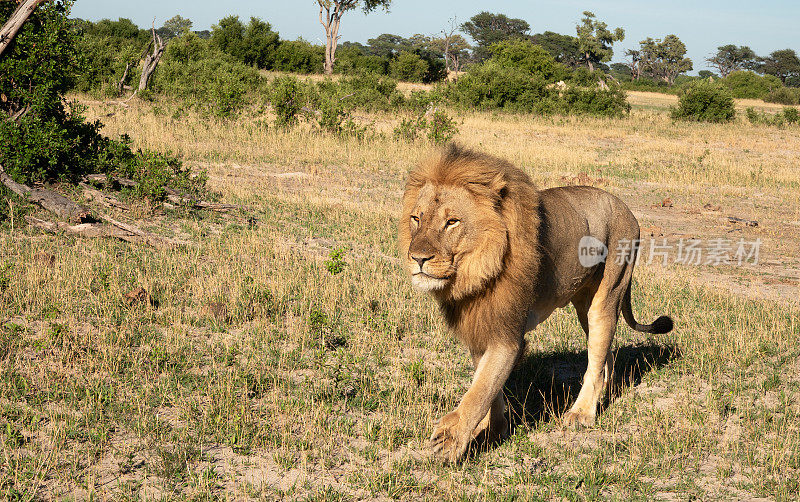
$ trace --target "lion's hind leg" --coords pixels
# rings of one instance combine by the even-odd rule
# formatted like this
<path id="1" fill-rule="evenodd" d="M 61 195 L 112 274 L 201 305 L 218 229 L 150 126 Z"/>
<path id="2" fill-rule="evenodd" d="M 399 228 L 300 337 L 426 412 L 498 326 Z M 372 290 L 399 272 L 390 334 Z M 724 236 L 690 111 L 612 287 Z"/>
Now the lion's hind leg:
<path id="1" fill-rule="evenodd" d="M 630 271 L 625 268 L 614 270 L 609 265 L 600 284 L 591 297 L 579 298 L 574 303 L 582 325 L 587 332 L 588 362 L 581 389 L 575 402 L 563 418 L 564 425 L 577 425 L 592 426 L 595 421 L 598 403 L 611 383 L 614 361 L 610 351 L 619 315 L 622 297 L 626 286 L 630 279 Z M 622 280 L 617 279 L 622 275 Z"/>

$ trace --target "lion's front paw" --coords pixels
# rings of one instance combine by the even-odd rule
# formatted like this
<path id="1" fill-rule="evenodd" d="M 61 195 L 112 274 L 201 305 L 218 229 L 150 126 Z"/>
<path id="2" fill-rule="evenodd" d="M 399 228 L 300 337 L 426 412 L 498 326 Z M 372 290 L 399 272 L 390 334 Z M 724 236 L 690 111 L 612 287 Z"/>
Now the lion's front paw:
<path id="1" fill-rule="evenodd" d="M 431 437 L 431 448 L 434 454 L 442 460 L 446 462 L 453 463 L 457 462 L 465 455 L 471 436 L 471 429 L 465 432 L 458 413 L 455 411 L 444 416 L 437 425 Z"/>
<path id="2" fill-rule="evenodd" d="M 509 426 L 507 418 L 502 415 L 498 418 L 488 416 L 473 430 L 472 437 L 479 443 L 498 443 L 505 439 L 509 436 Z"/>
<path id="3" fill-rule="evenodd" d="M 577 428 L 581 426 L 590 427 L 594 425 L 595 421 L 595 415 L 579 411 L 570 410 L 564 414 L 562 421 L 565 426 Z"/>

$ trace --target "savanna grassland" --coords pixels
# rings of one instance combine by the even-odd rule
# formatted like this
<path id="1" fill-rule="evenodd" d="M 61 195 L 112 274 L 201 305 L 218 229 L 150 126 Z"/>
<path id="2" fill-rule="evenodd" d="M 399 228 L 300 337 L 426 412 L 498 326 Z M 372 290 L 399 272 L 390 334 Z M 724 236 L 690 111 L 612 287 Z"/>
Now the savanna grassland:
<path id="1" fill-rule="evenodd" d="M 460 129 L 456 141 L 507 158 L 527 171 L 541 187 L 593 183 L 622 197 L 640 220 L 647 255 L 647 239 L 718 238 L 761 242 L 759 264 L 685 266 L 642 259 L 634 279 L 634 313 L 645 323 L 666 312 L 676 320 L 673 333 L 654 336 L 637 333 L 620 323 L 615 342 L 617 383 L 594 428 L 576 431 L 562 428 L 559 417 L 577 393 L 586 362 L 585 339 L 571 307 L 560 311 L 528 335 L 528 353 L 505 387 L 513 433 L 503 444 L 477 449 L 459 466 L 441 466 L 424 448 L 437 419 L 455 407 L 473 372 L 466 350 L 447 333 L 431 300 L 414 292 L 400 267 L 395 242 L 399 203 L 407 170 L 433 149 L 426 141 L 397 141 L 390 134 L 400 118 L 382 113 L 355 117 L 378 133 L 363 140 L 322 133 L 303 123 L 291 130 L 276 129 L 269 116 L 218 122 L 166 101 L 113 104 L 84 99 L 89 119 L 102 118 L 107 136 L 129 133 L 135 146 L 177 154 L 196 172 L 205 171 L 220 200 L 244 207 L 229 213 L 157 209 L 140 203 L 118 217 L 134 219 L 148 229 L 193 243 L 162 250 L 115 241 L 43 234 L 18 222 L 6 224 L 0 234 L 0 393 L 2 448 L 0 490 L 5 498 L 183 499 L 402 500 L 764 499 L 791 500 L 800 497 L 800 144 L 800 127 L 753 125 L 742 119 L 722 125 L 672 122 L 668 109 L 676 97 L 631 92 L 632 114 L 622 119 L 452 112 Z M 760 102 L 740 102 L 769 112 L 780 108 Z"/>

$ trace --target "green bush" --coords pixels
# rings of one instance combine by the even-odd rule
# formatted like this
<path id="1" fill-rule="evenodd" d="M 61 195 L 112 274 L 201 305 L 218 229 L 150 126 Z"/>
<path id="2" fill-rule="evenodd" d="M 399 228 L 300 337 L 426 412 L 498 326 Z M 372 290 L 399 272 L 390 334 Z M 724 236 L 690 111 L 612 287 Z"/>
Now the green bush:
<path id="1" fill-rule="evenodd" d="M 345 101 L 350 105 L 368 111 L 387 111 L 403 105 L 406 100 L 397 88 L 397 81 L 390 78 L 368 73 L 362 73 L 357 75 L 345 77 L 339 80 L 338 84 L 342 96 L 346 96 Z"/>
<path id="2" fill-rule="evenodd" d="M 210 40 L 212 46 L 243 64 L 268 69 L 274 65 L 274 58 L 280 42 L 278 33 L 273 31 L 270 24 L 252 16 L 249 23 L 246 27 L 237 16 L 229 16 L 220 20 L 218 24 L 213 26 Z"/>
<path id="3" fill-rule="evenodd" d="M 776 103 L 786 105 L 796 105 L 800 104 L 800 89 L 796 88 L 780 87 L 769 92 L 766 97 L 762 98 L 767 102 Z"/>
<path id="4" fill-rule="evenodd" d="M 783 113 L 785 119 L 787 123 L 792 124 L 800 124 L 800 111 L 796 108 L 792 107 L 784 108 Z"/>
<path id="5" fill-rule="evenodd" d="M 324 47 L 313 45 L 303 40 L 295 41 L 282 41 L 276 50 L 273 59 L 273 70 L 280 71 L 307 74 L 319 73 L 323 70 L 324 56 Z"/>
<path id="6" fill-rule="evenodd" d="M 151 39 L 148 30 L 141 30 L 128 19 L 121 18 L 117 21 L 103 20 L 97 22 L 85 21 L 76 21 L 76 27 L 79 34 L 77 41 L 78 51 L 84 62 L 75 83 L 75 90 L 82 92 L 89 92 L 104 96 L 119 96 L 119 83 L 123 76 L 127 65 L 137 61 Z M 131 65 L 123 85 L 133 85 L 138 81 L 140 70 L 139 65 Z"/>
<path id="7" fill-rule="evenodd" d="M 375 55 L 364 54 L 358 47 L 340 47 L 336 53 L 336 63 L 334 69 L 336 73 L 350 74 L 369 73 L 373 73 L 379 75 L 388 75 L 390 61 L 388 58 Z"/>
<path id="8" fill-rule="evenodd" d="M 413 118 L 403 118 L 398 126 L 393 130 L 394 138 L 412 142 L 418 139 L 428 127 L 427 121 L 423 115 Z"/>
<path id="9" fill-rule="evenodd" d="M 276 114 L 276 125 L 283 127 L 291 127 L 298 123 L 299 115 L 308 98 L 308 91 L 306 85 L 293 76 L 282 76 L 274 79 L 270 88 L 270 101 Z"/>
<path id="10" fill-rule="evenodd" d="M 519 69 L 503 67 L 492 61 L 475 66 L 457 80 L 450 83 L 446 88 L 446 97 L 455 104 L 467 108 L 490 109 L 503 109 L 511 111 L 535 111 L 540 108 L 539 104 L 552 98 L 553 94 L 543 79 L 534 77 Z"/>
<path id="11" fill-rule="evenodd" d="M 428 139 L 435 144 L 441 145 L 450 141 L 458 132 L 458 128 L 456 125 L 454 120 L 443 111 L 438 110 L 433 113 L 428 125 Z"/>
<path id="12" fill-rule="evenodd" d="M 733 71 L 721 81 L 724 86 L 730 90 L 731 94 L 734 98 L 747 99 L 762 99 L 768 96 L 770 92 L 783 86 L 779 78 L 769 75 L 760 76 L 750 71 Z"/>
<path id="13" fill-rule="evenodd" d="M 390 61 L 389 66 L 391 76 L 398 80 L 410 82 L 422 82 L 429 70 L 429 64 L 418 55 L 405 51 L 401 51 L 398 56 Z"/>
<path id="14" fill-rule="evenodd" d="M 188 32 L 170 41 L 154 77 L 152 86 L 153 92 L 166 96 L 178 98 L 200 111 L 221 118 L 226 118 L 236 115 L 248 104 L 247 94 L 259 86 L 260 76 L 256 70 L 216 50 L 206 41 L 198 38 L 195 34 Z"/>
<path id="15" fill-rule="evenodd" d="M 612 117 L 619 117 L 628 113 L 631 108 L 627 101 L 625 92 L 620 86 L 612 86 L 606 90 L 595 87 L 586 88 L 582 87 L 569 87 L 560 95 L 560 101 L 563 113 L 570 114 L 581 114 Z"/>
<path id="16" fill-rule="evenodd" d="M 800 111 L 793 107 L 785 107 L 782 111 L 772 114 L 757 111 L 751 107 L 746 109 L 746 116 L 751 124 L 760 124 L 781 127 L 787 125 L 800 124 Z"/>
<path id="17" fill-rule="evenodd" d="M 733 97 L 727 88 L 712 82 L 704 81 L 695 81 L 681 95 L 678 107 L 672 109 L 672 119 L 712 122 L 727 122 L 734 119 L 735 111 Z"/>
<path id="18" fill-rule="evenodd" d="M 518 39 L 512 39 L 493 44 L 490 50 L 492 56 L 491 60 L 501 67 L 510 69 L 519 70 L 529 75 L 537 77 L 547 82 L 556 82 L 560 80 L 564 80 L 569 77 L 569 70 L 563 65 L 557 62 L 549 52 L 542 47 L 526 40 Z"/>

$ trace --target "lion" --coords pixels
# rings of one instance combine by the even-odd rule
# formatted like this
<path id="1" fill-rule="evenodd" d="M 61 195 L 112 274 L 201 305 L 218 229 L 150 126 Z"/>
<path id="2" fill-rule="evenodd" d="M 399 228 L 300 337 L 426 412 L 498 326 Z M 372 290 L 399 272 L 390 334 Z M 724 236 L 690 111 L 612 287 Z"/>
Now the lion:
<path id="1" fill-rule="evenodd" d="M 567 426 L 593 426 L 599 402 L 612 378 L 613 357 L 610 349 L 620 311 L 628 324 L 637 331 L 655 334 L 669 333 L 673 326 L 672 318 L 663 315 L 647 326 L 636 322 L 631 308 L 631 282 L 640 233 L 636 218 L 622 201 L 606 191 L 588 186 L 569 186 L 538 191 L 527 175 L 507 161 L 451 144 L 435 157 L 411 171 L 406 183 L 399 229 L 400 253 L 415 288 L 433 295 L 449 328 L 469 349 L 475 370 L 471 385 L 455 409 L 440 419 L 430 439 L 433 454 L 450 463 L 463 458 L 472 439 L 500 440 L 509 433 L 502 388 L 525 349 L 524 336 L 557 309 L 572 303 L 588 341 L 588 364 L 577 400 L 562 417 Z"/>

